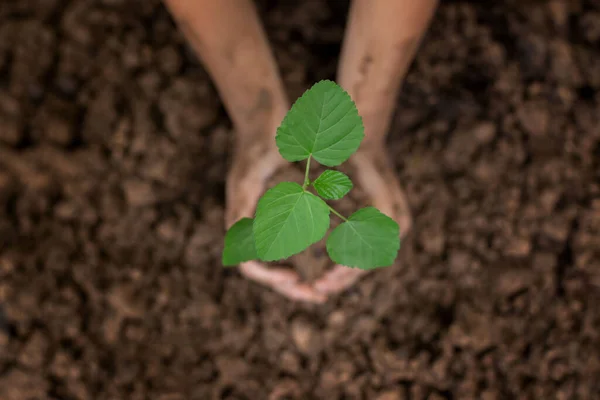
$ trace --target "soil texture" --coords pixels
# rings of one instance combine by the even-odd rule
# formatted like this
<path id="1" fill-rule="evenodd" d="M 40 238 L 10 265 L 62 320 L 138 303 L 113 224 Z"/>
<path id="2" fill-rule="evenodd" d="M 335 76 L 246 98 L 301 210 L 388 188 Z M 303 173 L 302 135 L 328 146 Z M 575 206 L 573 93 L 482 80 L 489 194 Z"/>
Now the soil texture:
<path id="1" fill-rule="evenodd" d="M 225 174 L 230 164 L 231 126 L 214 86 L 161 3 L 155 0 L 1 0 L 0 13 L 0 399 L 196 400 L 211 399 L 372 399 L 376 400 L 507 399 L 599 399 L 600 395 L 600 4 L 597 0 L 443 1 L 405 81 L 387 146 L 412 208 L 415 226 L 401 248 L 397 265 L 370 274 L 352 289 L 319 307 L 291 302 L 221 266 Z M 345 1 L 257 1 L 291 99 L 319 79 L 334 79 L 349 3 Z"/>

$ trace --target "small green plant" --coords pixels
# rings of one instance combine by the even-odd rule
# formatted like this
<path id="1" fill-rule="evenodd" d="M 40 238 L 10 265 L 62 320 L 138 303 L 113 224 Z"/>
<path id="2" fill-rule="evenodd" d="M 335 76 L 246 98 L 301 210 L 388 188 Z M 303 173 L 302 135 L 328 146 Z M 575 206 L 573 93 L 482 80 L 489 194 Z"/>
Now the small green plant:
<path id="1" fill-rule="evenodd" d="M 330 258 L 337 264 L 364 269 L 371 269 L 393 265 L 400 246 L 399 227 L 394 220 L 373 207 L 366 207 L 345 218 L 323 200 L 340 200 L 354 187 L 348 176 L 336 170 L 326 170 L 312 182 L 309 176 L 310 164 L 312 160 L 328 167 L 339 166 L 356 152 L 364 136 L 364 126 L 355 104 L 348 93 L 333 81 L 325 80 L 315 84 L 296 101 L 284 118 L 276 133 L 276 143 L 280 153 L 289 162 L 307 161 L 304 183 L 282 182 L 265 192 L 258 202 L 254 219 L 244 217 L 232 225 L 226 234 L 222 261 L 224 266 L 233 266 L 248 260 L 277 261 L 301 252 L 324 237 L 330 226 L 330 212 L 345 221 L 332 231 L 327 240 L 326 247 Z M 317 195 L 308 191 L 312 187 Z"/>

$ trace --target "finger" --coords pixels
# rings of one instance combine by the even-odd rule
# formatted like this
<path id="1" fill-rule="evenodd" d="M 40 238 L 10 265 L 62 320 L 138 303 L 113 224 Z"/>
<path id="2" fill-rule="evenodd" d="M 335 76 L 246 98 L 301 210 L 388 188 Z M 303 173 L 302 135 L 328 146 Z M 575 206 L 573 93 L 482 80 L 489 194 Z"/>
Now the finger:
<path id="1" fill-rule="evenodd" d="M 360 154 L 358 152 L 354 160 L 357 166 L 357 178 L 360 184 L 370 196 L 374 206 L 384 213 L 392 218 L 398 223 L 400 230 L 400 237 L 404 238 L 410 230 L 412 225 L 412 219 L 407 199 L 403 191 L 398 183 L 398 177 L 390 165 L 389 160 L 383 159 L 373 160 L 374 156 L 369 153 Z"/>
<path id="2" fill-rule="evenodd" d="M 343 292 L 355 284 L 360 279 L 367 274 L 368 271 L 347 267 L 339 264 L 329 271 L 321 278 L 316 281 L 313 285 L 315 289 L 319 292 L 329 295 Z"/>
<path id="3" fill-rule="evenodd" d="M 249 261 L 240 264 L 240 270 L 242 274 L 248 278 L 266 286 L 290 299 L 295 300 L 317 303 L 322 303 L 326 300 L 326 296 L 322 293 L 320 293 L 310 286 L 300 282 L 300 277 L 296 272 L 281 268 L 270 268 L 261 262 L 253 261 Z"/>
<path id="4" fill-rule="evenodd" d="M 282 268 L 270 268 L 258 261 L 246 261 L 248 262 L 241 263 L 239 268 L 241 273 L 248 278 L 265 285 L 271 286 L 282 285 L 288 285 L 296 283 L 300 280 L 300 276 L 294 271 Z"/>
<path id="5" fill-rule="evenodd" d="M 400 237 L 403 238 L 408 234 L 412 226 L 412 219 L 409 204 L 406 196 L 404 192 L 401 188 L 398 182 L 398 177 L 389 164 L 386 164 L 382 169 L 381 173 L 388 185 L 391 195 L 390 197 L 392 209 L 392 218 L 395 219 L 399 226 L 400 230 Z"/>
<path id="6" fill-rule="evenodd" d="M 228 175 L 226 185 L 226 200 L 227 204 L 225 216 L 225 222 L 227 229 L 239 219 L 243 217 L 253 218 L 257 203 L 264 191 L 266 182 L 273 173 L 282 165 L 284 160 L 275 152 L 271 151 L 265 153 L 260 153 L 251 157 L 247 154 L 239 156 L 235 161 Z"/>
<path id="7" fill-rule="evenodd" d="M 301 283 L 294 283 L 290 284 L 276 285 L 272 289 L 279 293 L 292 300 L 308 302 L 313 303 L 320 304 L 324 303 L 327 299 L 326 294 L 317 291 L 311 286 L 307 284 Z"/>
<path id="8" fill-rule="evenodd" d="M 354 161 L 356 166 L 356 175 L 359 185 L 368 195 L 376 208 L 377 208 L 383 213 L 392 217 L 394 216 L 394 208 L 392 205 L 390 186 L 394 181 L 388 182 L 384 177 L 381 171 L 376 168 L 374 159 L 370 154 L 356 153 Z"/>

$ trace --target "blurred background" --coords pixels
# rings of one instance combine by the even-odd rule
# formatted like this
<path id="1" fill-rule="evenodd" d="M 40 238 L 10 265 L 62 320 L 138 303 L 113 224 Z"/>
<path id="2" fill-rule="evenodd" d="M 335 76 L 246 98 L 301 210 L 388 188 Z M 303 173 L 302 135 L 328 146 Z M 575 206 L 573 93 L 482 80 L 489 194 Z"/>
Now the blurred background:
<path id="1" fill-rule="evenodd" d="M 599 399 L 600 395 L 600 11 L 599 0 L 497 1 L 443 1 L 404 83 L 388 145 L 414 213 L 415 227 L 401 249 L 398 265 L 372 274 L 351 290 L 320 307 L 293 303 L 220 266 L 223 232 L 224 185 L 232 136 L 230 123 L 212 83 L 163 6 L 158 0 L 2 0 L 0 7 L 0 400 L 70 399 L 320 399 L 431 400 L 454 399 Z M 258 1 L 258 5 L 291 100 L 319 79 L 334 79 L 349 3 L 345 1 Z"/>

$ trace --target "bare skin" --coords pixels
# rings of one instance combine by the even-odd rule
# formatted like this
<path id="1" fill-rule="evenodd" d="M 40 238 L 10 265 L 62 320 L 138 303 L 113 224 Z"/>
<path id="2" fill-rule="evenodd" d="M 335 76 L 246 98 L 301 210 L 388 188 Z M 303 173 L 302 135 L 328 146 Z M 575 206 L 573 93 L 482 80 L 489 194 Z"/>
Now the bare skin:
<path id="1" fill-rule="evenodd" d="M 251 0 L 164 0 L 186 38 L 191 44 L 212 77 L 236 130 L 236 145 L 226 187 L 226 227 L 230 226 L 242 217 L 253 217 L 258 199 L 264 192 L 267 179 L 285 162 L 276 149 L 274 137 L 277 128 L 290 106 L 265 33 Z M 338 70 L 337 82 L 354 98 L 365 125 L 365 138 L 359 150 L 349 161 L 356 167 L 358 184 L 370 195 L 373 205 L 397 221 L 403 238 L 411 228 L 411 217 L 406 199 L 385 149 L 385 141 L 402 81 L 438 4 L 438 0 L 353 0 Z M 291 299 L 322 304 L 330 296 L 344 291 L 356 283 L 367 272 L 338 265 L 312 284 L 304 283 L 298 274 L 288 269 L 268 266 L 258 261 L 251 261 L 240 264 L 240 272 L 248 278 L 267 286 Z"/>

